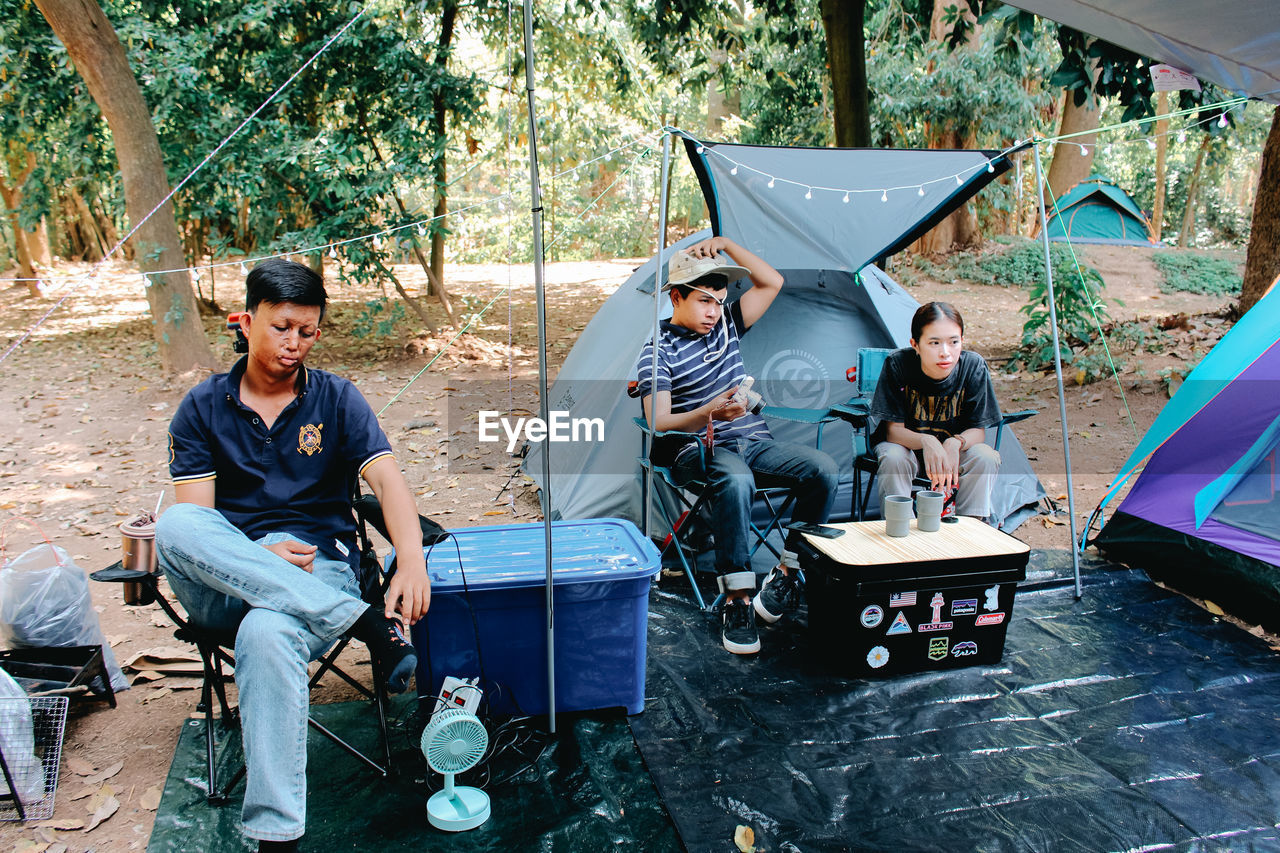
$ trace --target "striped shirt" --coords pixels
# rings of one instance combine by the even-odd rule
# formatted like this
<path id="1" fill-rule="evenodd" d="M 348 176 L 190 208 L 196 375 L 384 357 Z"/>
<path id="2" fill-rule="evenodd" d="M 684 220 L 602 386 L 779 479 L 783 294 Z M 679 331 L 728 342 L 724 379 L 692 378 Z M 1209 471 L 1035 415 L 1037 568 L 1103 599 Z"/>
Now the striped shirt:
<path id="1" fill-rule="evenodd" d="M 671 413 L 678 414 L 695 410 L 726 390 L 739 387 L 747 376 L 739 348 L 739 337 L 747 332 L 739 303 L 735 301 L 727 307 L 728 323 L 720 322 L 706 335 L 668 321 L 661 322 L 658 346 L 656 390 L 671 392 Z M 715 440 L 717 444 L 734 439 L 767 440 L 772 438 L 765 421 L 758 415 L 748 413 L 732 421 L 715 421 Z M 651 394 L 655 378 L 652 360 L 653 341 L 649 339 L 641 350 L 635 369 L 638 379 L 638 395 L 642 398 Z M 675 456 L 670 447 L 665 452 Z M 660 454 L 655 447 L 655 457 Z"/>

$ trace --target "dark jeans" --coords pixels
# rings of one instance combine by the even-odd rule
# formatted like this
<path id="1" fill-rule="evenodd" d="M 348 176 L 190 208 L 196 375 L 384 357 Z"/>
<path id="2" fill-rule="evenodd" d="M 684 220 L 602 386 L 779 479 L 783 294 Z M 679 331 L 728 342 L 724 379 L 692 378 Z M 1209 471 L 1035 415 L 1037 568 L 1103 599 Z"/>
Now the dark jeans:
<path id="1" fill-rule="evenodd" d="M 703 466 L 703 455 L 695 451 L 687 452 L 677 459 L 672 471 L 678 485 L 693 481 L 705 481 L 710 492 L 710 508 L 716 547 L 716 568 L 721 574 L 749 570 L 750 533 L 749 524 L 754 494 L 756 487 L 789 488 L 796 498 L 792 520 L 825 523 L 828 519 L 834 502 L 839 480 L 838 466 L 828 454 L 810 446 L 770 440 L 738 440 L 715 445 L 708 465 Z"/>

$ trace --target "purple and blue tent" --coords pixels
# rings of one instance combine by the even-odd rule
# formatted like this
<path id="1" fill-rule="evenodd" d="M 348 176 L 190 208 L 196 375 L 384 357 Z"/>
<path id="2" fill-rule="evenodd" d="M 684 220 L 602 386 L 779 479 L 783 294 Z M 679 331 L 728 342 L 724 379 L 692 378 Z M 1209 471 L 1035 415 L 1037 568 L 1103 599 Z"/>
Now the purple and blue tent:
<path id="1" fill-rule="evenodd" d="M 1280 630 L 1280 503 L 1277 458 L 1280 453 L 1280 334 L 1274 319 L 1280 309 L 1280 288 L 1273 287 L 1220 341 L 1186 379 L 1127 460 L 1100 506 L 1104 508 L 1141 466 L 1141 473 L 1095 542 L 1106 557 L 1143 568 L 1151 576 L 1189 594 L 1214 601 L 1241 618 Z"/>

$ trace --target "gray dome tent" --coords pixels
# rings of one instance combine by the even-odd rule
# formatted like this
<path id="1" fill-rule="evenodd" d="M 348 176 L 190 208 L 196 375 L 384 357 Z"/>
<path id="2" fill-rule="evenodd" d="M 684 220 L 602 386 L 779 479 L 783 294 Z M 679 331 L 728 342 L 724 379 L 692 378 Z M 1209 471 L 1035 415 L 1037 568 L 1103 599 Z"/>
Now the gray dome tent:
<path id="1" fill-rule="evenodd" d="M 744 362 L 766 400 L 773 405 L 817 408 L 846 400 L 855 390 L 844 378 L 860 347 L 905 347 L 916 301 L 869 260 L 901 250 L 1009 166 L 998 152 L 773 148 L 685 141 L 706 195 L 714 229 L 761 255 L 783 273 L 787 285 L 742 344 Z M 571 418 L 603 418 L 605 440 L 550 444 L 553 518 L 621 517 L 641 521 L 640 433 L 631 420 L 642 413 L 639 402 L 626 394 L 639 350 L 653 332 L 656 257 L 648 260 L 604 304 L 583 331 L 560 370 L 548 398 L 548 410 L 568 412 Z M 1032 513 L 1045 494 L 1015 438 L 1007 433 L 1001 445 L 1003 462 L 996 493 L 996 514 L 1008 531 Z M 836 513 L 848 513 L 851 500 L 852 468 L 849 425 L 837 422 L 824 429 L 823 444 L 845 471 Z M 769 427 L 779 439 L 813 443 L 815 427 L 773 420 Z M 664 254 L 710 236 L 706 230 L 683 239 Z M 531 457 L 525 469 L 541 485 L 541 465 Z M 742 281 L 730 287 L 730 299 L 737 298 L 748 285 Z M 663 295 L 658 308 L 669 318 L 671 304 Z"/>

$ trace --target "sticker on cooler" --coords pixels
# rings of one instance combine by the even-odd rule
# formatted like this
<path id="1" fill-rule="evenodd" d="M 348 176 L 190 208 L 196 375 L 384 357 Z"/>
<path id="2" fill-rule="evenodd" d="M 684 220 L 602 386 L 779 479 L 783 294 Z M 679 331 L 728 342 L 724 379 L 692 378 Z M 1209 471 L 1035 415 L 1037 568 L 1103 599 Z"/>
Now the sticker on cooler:
<path id="1" fill-rule="evenodd" d="M 950 610 L 951 617 L 974 615 L 977 611 L 977 599 L 953 600 Z"/>
<path id="2" fill-rule="evenodd" d="M 952 650 L 950 654 L 954 657 L 960 657 L 977 654 L 978 650 L 977 643 L 970 641 L 959 642 Z"/>
<path id="3" fill-rule="evenodd" d="M 909 592 L 895 593 L 891 594 L 889 604 L 890 608 L 915 606 L 917 602 L 917 594 L 914 590 Z"/>
<path id="4" fill-rule="evenodd" d="M 954 627 L 954 623 L 949 621 L 945 622 L 941 621 L 941 611 L 945 604 L 945 599 L 940 592 L 935 594 L 930 602 L 930 606 L 933 612 L 931 622 L 919 625 L 916 629 L 920 632 L 926 632 L 950 630 Z"/>
<path id="5" fill-rule="evenodd" d="M 998 584 L 984 590 L 984 594 L 985 598 L 983 606 L 983 611 L 995 611 L 999 608 L 998 598 L 1000 586 Z"/>
<path id="6" fill-rule="evenodd" d="M 947 658 L 949 647 L 949 638 L 944 637 L 929 638 L 928 655 L 929 659 L 937 661 Z"/>
<path id="7" fill-rule="evenodd" d="M 975 622 L 975 626 L 983 626 L 998 625 L 1004 622 L 1005 616 L 1005 612 L 994 612 L 996 613 L 981 614 L 976 617 Z"/>
<path id="8" fill-rule="evenodd" d="M 883 646 L 876 646 L 869 651 L 866 658 L 868 665 L 875 669 L 883 667 L 889 661 L 889 651 Z"/>
<path id="9" fill-rule="evenodd" d="M 886 632 L 886 636 L 912 633 L 912 628 L 906 618 L 905 613 L 899 612 Z"/>
<path id="10" fill-rule="evenodd" d="M 860 616 L 860 620 L 863 627 L 868 628 L 873 628 L 878 626 L 882 622 L 884 615 L 884 610 L 880 606 L 872 604 L 863 609 Z"/>

